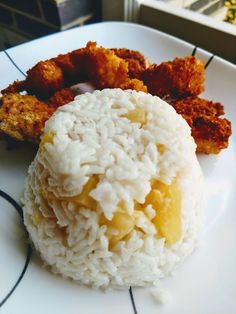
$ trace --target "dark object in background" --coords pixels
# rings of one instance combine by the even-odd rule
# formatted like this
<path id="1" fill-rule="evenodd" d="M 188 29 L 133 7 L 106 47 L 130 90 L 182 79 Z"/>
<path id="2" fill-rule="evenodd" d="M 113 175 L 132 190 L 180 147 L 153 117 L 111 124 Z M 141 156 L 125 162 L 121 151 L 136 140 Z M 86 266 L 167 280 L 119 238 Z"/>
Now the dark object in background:
<path id="1" fill-rule="evenodd" d="M 71 25 L 78 23 L 75 21 L 90 14 L 92 18 L 92 1 L 82 0 L 71 0 L 57 1 L 57 2 L 50 0 L 41 0 L 41 4 L 45 18 L 48 22 L 53 24 L 66 30 L 67 25 L 73 24 Z"/>
<path id="2" fill-rule="evenodd" d="M 2 43 L 0 42 L 0 49 L 8 48 L 25 41 L 59 31 L 85 24 L 100 21 L 101 0 L 93 1 L 95 0 L 19 0 L 0 0 L 0 37 L 4 38 Z"/>

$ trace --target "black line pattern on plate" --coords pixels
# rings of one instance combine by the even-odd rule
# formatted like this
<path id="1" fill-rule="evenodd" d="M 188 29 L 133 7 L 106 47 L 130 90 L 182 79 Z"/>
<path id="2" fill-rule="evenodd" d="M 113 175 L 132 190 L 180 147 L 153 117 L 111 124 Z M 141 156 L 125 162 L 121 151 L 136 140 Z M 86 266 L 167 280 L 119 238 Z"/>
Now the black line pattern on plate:
<path id="1" fill-rule="evenodd" d="M 212 55 L 208 60 L 205 65 L 205 69 L 208 67 L 215 56 L 216 55 Z"/>
<path id="2" fill-rule="evenodd" d="M 196 52 L 198 47 L 196 46 L 195 46 L 192 52 L 192 56 L 195 56 Z"/>
<path id="3" fill-rule="evenodd" d="M 134 297 L 132 289 L 132 287 L 129 288 L 129 293 L 133 309 L 134 313 L 134 314 L 138 314 L 137 309 L 135 303 Z"/>
<path id="4" fill-rule="evenodd" d="M 27 246 L 27 253 L 25 262 L 21 273 L 16 282 L 12 288 L 9 292 L 4 298 L 4 299 L 0 301 L 0 309 L 4 304 L 9 298 L 15 290 L 23 278 L 28 267 L 31 257 L 32 253 L 32 249 L 30 243 L 28 243 Z M 22 219 L 23 219 L 23 211 L 22 209 L 16 201 L 10 196 L 6 193 L 4 191 L 0 190 L 0 197 L 1 197 L 10 203 L 16 210 Z"/>
<path id="5" fill-rule="evenodd" d="M 26 75 L 19 67 L 14 61 L 5 49 L 4 52 L 11 62 L 23 76 L 26 77 Z"/>

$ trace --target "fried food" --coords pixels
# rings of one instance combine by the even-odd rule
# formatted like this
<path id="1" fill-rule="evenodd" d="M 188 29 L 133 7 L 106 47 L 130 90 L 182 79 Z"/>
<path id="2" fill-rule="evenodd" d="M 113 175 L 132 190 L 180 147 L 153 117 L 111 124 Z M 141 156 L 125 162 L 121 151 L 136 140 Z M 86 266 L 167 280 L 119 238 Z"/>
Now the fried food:
<path id="1" fill-rule="evenodd" d="M 61 54 L 54 58 L 37 63 L 34 67 L 27 71 L 27 76 L 25 81 L 16 81 L 1 92 L 6 93 L 19 92 L 24 90 L 42 99 L 46 99 L 59 90 L 80 82 L 91 81 L 98 89 L 120 87 L 124 89 L 122 86 L 128 86 L 128 88 L 145 91 L 147 90 L 142 81 L 134 80 L 131 79 L 137 75 L 146 68 L 146 62 L 144 56 L 137 51 L 125 49 L 108 49 L 101 47 L 97 47 L 96 42 L 89 42 L 85 48 L 78 49 L 66 54 Z"/>
<path id="2" fill-rule="evenodd" d="M 215 102 L 198 97 L 186 97 L 188 98 L 181 99 L 175 100 L 177 101 L 172 102 L 172 106 L 175 108 L 178 113 L 183 115 L 187 115 L 191 117 L 196 117 L 200 115 L 207 116 L 214 116 L 218 117 L 224 114 L 224 108 L 222 104 L 218 102 Z"/>
<path id="3" fill-rule="evenodd" d="M 224 108 L 222 104 L 197 97 L 189 97 L 184 99 L 178 100 L 172 104 L 176 111 L 183 116 L 191 128 L 192 135 L 197 145 L 197 152 L 207 154 L 217 154 L 223 149 L 228 147 L 229 138 L 232 132 L 231 129 L 231 123 L 226 119 L 220 118 L 220 116 L 224 114 Z"/>
<path id="4" fill-rule="evenodd" d="M 49 100 L 49 104 L 50 104 L 55 108 L 56 108 L 63 105 L 68 103 L 74 100 L 74 98 L 76 95 L 74 91 L 68 88 L 66 88 L 56 92 Z"/>
<path id="5" fill-rule="evenodd" d="M 171 104 L 180 115 L 185 119 L 192 129 L 192 134 L 197 144 L 197 152 L 218 154 L 221 149 L 228 147 L 228 141 L 232 131 L 230 122 L 220 117 L 224 114 L 224 108 L 222 104 L 197 97 L 204 89 L 205 72 L 204 63 L 194 56 L 190 56 L 182 58 L 176 58 L 172 61 L 164 62 L 159 65 L 153 64 L 147 68 L 147 59 L 138 51 L 121 48 L 108 49 L 97 46 L 96 42 L 88 42 L 86 47 L 78 49 L 38 63 L 27 72 L 27 78 L 23 81 L 15 81 L 2 91 L 3 96 L 0 111 L 0 135 L 7 135 L 20 141 L 38 142 L 44 123 L 58 107 L 73 101 L 76 94 L 75 83 L 88 82 L 96 89 L 112 88 L 131 89 L 150 93 L 159 96 Z M 22 91 L 25 91 L 34 96 L 18 94 Z"/>
<path id="6" fill-rule="evenodd" d="M 141 73 L 141 77 L 145 84 L 148 88 L 148 90 L 152 95 L 156 95 L 160 97 L 164 97 L 168 96 L 173 97 L 179 97 L 196 96 L 204 91 L 204 82 L 205 78 L 204 63 L 195 57 L 193 56 L 182 58 L 176 58 L 172 61 L 164 62 L 159 65 L 153 64 L 147 69 Z"/>
<path id="7" fill-rule="evenodd" d="M 53 107 L 49 106 L 45 103 L 38 100 L 35 96 L 27 95 L 22 95 L 15 93 L 3 95 L 2 100 L 1 98 L 2 105 L 0 109 L 0 130 L 1 136 L 8 136 L 18 141 L 26 141 L 35 143 L 39 143 L 41 134 L 45 123 L 48 120 L 55 110 Z"/>
<path id="8" fill-rule="evenodd" d="M 72 52 L 71 56 L 72 60 L 82 72 L 85 70 L 90 81 L 94 84 L 96 88 L 100 89 L 107 88 L 114 88 L 118 87 L 122 84 L 129 80 L 128 71 L 128 63 L 122 59 L 116 56 L 112 50 L 101 47 L 97 47 L 96 42 L 88 42 L 86 48 L 82 53 L 77 51 Z"/>
<path id="9" fill-rule="evenodd" d="M 44 98 L 51 96 L 54 92 L 63 88 L 65 83 L 63 73 L 62 71 L 53 60 L 48 60 L 44 61 L 41 61 L 29 70 L 27 72 L 27 76 L 25 82 L 25 90 L 31 94 Z"/>
<path id="10" fill-rule="evenodd" d="M 35 95 L 40 98 L 44 99 L 51 96 L 56 92 L 65 87 L 86 80 L 86 76 L 85 73 L 81 73 L 80 69 L 72 62 L 71 57 L 71 52 L 66 54 L 61 54 L 54 58 L 47 60 L 38 62 L 35 66 L 28 70 L 26 79 L 23 81 L 16 81 L 12 84 L 9 85 L 6 89 L 2 90 L 2 94 L 11 93 L 18 93 L 22 91 L 26 91 L 31 94 Z M 76 50 L 77 54 L 83 51 L 84 48 Z"/>
<path id="11" fill-rule="evenodd" d="M 146 69 L 148 65 L 148 61 L 146 59 L 139 51 L 127 49 L 125 48 L 112 48 L 114 49 L 110 49 L 115 53 L 115 55 L 123 59 L 128 62 L 129 76 L 131 78 L 139 78 L 141 72 L 142 72 Z"/>
<path id="12" fill-rule="evenodd" d="M 2 94 L 14 93 L 18 93 L 24 90 L 25 88 L 25 81 L 21 81 L 17 80 L 15 81 L 6 88 L 2 90 L 1 91 Z"/>
<path id="13" fill-rule="evenodd" d="M 71 58 L 81 72 L 87 74 L 89 80 L 99 89 L 108 88 L 134 89 L 138 91 L 142 91 L 147 92 L 147 88 L 141 80 L 136 79 L 132 79 L 131 71 L 133 75 L 136 70 L 136 74 L 140 71 L 145 68 L 145 58 L 138 52 L 126 49 L 112 49 L 112 50 L 97 46 L 95 42 L 89 42 L 85 49 L 72 52 Z"/>
<path id="14" fill-rule="evenodd" d="M 210 116 L 200 116 L 192 120 L 190 124 L 192 132 L 192 136 L 197 144 L 197 152 L 207 154 L 217 154 L 223 149 L 228 148 L 228 141 L 231 134 L 232 133 L 231 128 L 231 122 L 226 119 Z"/>
<path id="15" fill-rule="evenodd" d="M 52 59 L 55 63 L 61 70 L 63 74 L 65 83 L 65 86 L 69 86 L 79 82 L 83 82 L 86 81 L 87 77 L 85 71 L 81 71 L 81 67 L 79 67 L 73 62 L 71 57 L 72 53 L 70 52 L 71 53 L 61 54 L 56 57 Z M 82 48 L 75 51 L 77 55 L 80 55 L 81 59 L 83 58 L 84 48 Z"/>
<path id="16" fill-rule="evenodd" d="M 119 88 L 124 89 L 122 90 L 129 89 L 130 89 L 138 91 L 142 91 L 147 93 L 147 86 L 144 85 L 143 81 L 136 79 L 130 79 L 124 82 L 125 83 L 120 84 Z"/>

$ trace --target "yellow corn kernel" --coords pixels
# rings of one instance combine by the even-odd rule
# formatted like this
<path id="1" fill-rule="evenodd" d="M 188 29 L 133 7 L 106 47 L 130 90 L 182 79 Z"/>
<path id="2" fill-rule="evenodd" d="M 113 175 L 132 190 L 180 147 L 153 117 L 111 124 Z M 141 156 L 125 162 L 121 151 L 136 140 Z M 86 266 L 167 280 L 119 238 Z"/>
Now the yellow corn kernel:
<path id="1" fill-rule="evenodd" d="M 37 226 L 42 222 L 43 218 L 42 214 L 38 211 L 34 210 L 32 217 L 33 224 L 36 226 Z"/>
<path id="2" fill-rule="evenodd" d="M 143 205 L 135 201 L 134 205 L 134 209 L 138 211 L 143 211 L 144 209 L 144 207 L 142 206 Z"/>
<path id="3" fill-rule="evenodd" d="M 164 202 L 164 198 L 163 194 L 160 190 L 156 189 L 152 189 L 149 194 L 146 196 L 145 205 L 151 204 L 154 209 L 157 210 L 157 209 L 162 207 Z"/>
<path id="4" fill-rule="evenodd" d="M 161 155 L 165 152 L 166 148 L 164 144 L 157 144 L 157 149 L 158 151 Z"/>
<path id="5" fill-rule="evenodd" d="M 96 176 L 92 176 L 89 180 L 85 185 L 82 191 L 79 195 L 71 197 L 66 197 L 65 199 L 68 201 L 70 201 L 82 206 L 86 207 L 93 210 L 96 210 L 97 202 L 88 194 L 92 191 L 91 190 L 95 189 L 99 181 L 99 178 Z"/>
<path id="6" fill-rule="evenodd" d="M 152 221 L 156 227 L 160 235 L 166 239 L 166 244 L 172 244 L 176 242 L 180 239 L 182 233 L 181 220 L 181 193 L 180 189 L 176 180 L 170 185 L 167 185 L 158 181 L 153 184 L 153 190 L 149 194 L 146 199 L 146 204 L 152 204 L 152 207 L 156 210 L 157 214 Z"/>
<path id="7" fill-rule="evenodd" d="M 41 142 L 40 143 L 40 148 L 44 148 L 42 147 L 47 143 L 53 143 L 53 139 L 55 135 L 55 133 L 53 132 L 48 132 L 50 133 L 45 133 L 43 137 L 42 138 Z"/>
<path id="8" fill-rule="evenodd" d="M 135 223 L 135 218 L 127 213 L 127 212 L 123 210 L 118 210 L 120 211 L 115 212 L 113 216 L 112 220 L 108 220 L 104 215 L 102 215 L 100 220 L 100 224 L 104 225 L 104 223 L 107 227 L 107 236 L 109 239 L 109 247 L 112 248 L 117 242 L 121 240 L 126 236 L 133 230 Z"/>
<path id="9" fill-rule="evenodd" d="M 143 126 L 145 123 L 146 125 L 146 114 L 145 110 L 144 110 L 141 108 L 135 108 L 135 109 L 130 111 L 123 116 L 124 117 L 125 117 L 131 121 L 132 122 L 138 122 Z"/>
<path id="10" fill-rule="evenodd" d="M 96 200 L 95 200 L 88 194 L 92 191 L 91 190 L 95 189 L 100 179 L 96 176 L 92 176 L 85 185 L 81 193 L 75 196 L 69 197 L 66 196 L 64 197 L 61 196 L 57 197 L 51 192 L 42 187 L 41 192 L 43 196 L 43 197 L 49 201 L 58 200 L 63 201 L 72 202 L 81 206 L 83 206 L 93 210 L 96 210 L 97 204 Z"/>

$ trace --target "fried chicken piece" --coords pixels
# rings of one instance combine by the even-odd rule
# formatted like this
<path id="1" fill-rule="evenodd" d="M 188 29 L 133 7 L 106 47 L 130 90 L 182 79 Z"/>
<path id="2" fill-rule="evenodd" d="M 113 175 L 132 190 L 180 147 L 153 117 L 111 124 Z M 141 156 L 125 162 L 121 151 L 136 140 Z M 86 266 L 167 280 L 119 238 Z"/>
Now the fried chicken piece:
<path id="1" fill-rule="evenodd" d="M 79 51 L 72 52 L 71 56 L 72 60 L 81 71 L 86 73 L 90 81 L 94 84 L 96 88 L 100 89 L 107 88 L 113 88 L 118 87 L 129 79 L 128 72 L 128 63 L 122 59 L 116 56 L 113 51 L 102 47 L 97 47 L 95 42 L 88 42 L 86 47 L 83 52 Z"/>
<path id="2" fill-rule="evenodd" d="M 51 96 L 55 92 L 61 89 L 66 86 L 69 86 L 75 83 L 84 81 L 86 77 L 85 73 L 81 73 L 80 69 L 74 64 L 71 58 L 71 52 L 66 54 L 61 54 L 54 58 L 47 60 L 38 62 L 35 66 L 28 70 L 26 80 L 22 81 L 16 81 L 12 84 L 2 91 L 2 93 L 10 93 L 19 92 L 24 90 L 41 98 L 44 99 Z M 78 55 L 82 53 L 84 48 L 76 50 Z"/>
<path id="3" fill-rule="evenodd" d="M 26 141 L 35 143 L 39 143 L 41 134 L 45 124 L 46 120 L 48 120 L 55 110 L 53 107 L 51 107 L 45 103 L 38 100 L 35 96 L 27 95 L 22 95 L 15 93 L 3 95 L 1 101 L 2 105 L 0 108 L 0 131 L 2 135 L 8 136 L 18 141 Z"/>
<path id="4" fill-rule="evenodd" d="M 139 51 L 127 49 L 125 48 L 112 48 L 114 49 L 110 49 L 115 53 L 115 55 L 123 59 L 128 62 L 129 76 L 131 78 L 139 78 L 140 73 L 144 71 L 147 68 L 148 64 L 147 60 L 146 59 Z"/>
<path id="5" fill-rule="evenodd" d="M 183 99 L 179 99 L 171 103 L 172 105 L 179 114 L 186 115 L 192 117 L 196 117 L 200 115 L 207 116 L 213 116 L 218 117 L 224 114 L 224 108 L 222 104 L 218 102 L 214 102 L 209 100 L 203 99 L 199 97 L 188 97 Z"/>
<path id="6" fill-rule="evenodd" d="M 27 72 L 27 77 L 25 81 L 25 90 L 31 94 L 33 94 L 41 98 L 46 98 L 51 96 L 54 92 L 63 88 L 65 83 L 64 80 L 64 76 L 62 71 L 53 60 L 47 60 L 45 61 L 41 61 L 29 70 Z"/>
<path id="7" fill-rule="evenodd" d="M 2 94 L 17 93 L 22 91 L 26 91 L 30 93 L 30 94 L 34 94 L 41 98 L 46 98 L 52 95 L 56 91 L 64 87 L 64 76 L 62 70 L 52 59 L 44 61 L 41 61 L 33 67 L 27 71 L 27 76 L 25 80 L 21 81 L 16 81 L 11 84 L 6 88 L 1 91 Z"/>
<path id="8" fill-rule="evenodd" d="M 74 98 L 76 95 L 74 91 L 68 88 L 66 88 L 56 92 L 49 100 L 49 104 L 50 104 L 55 108 L 56 108 L 63 105 L 68 103 L 74 100 Z"/>
<path id="9" fill-rule="evenodd" d="M 27 77 L 25 81 L 16 81 L 1 92 L 5 94 L 0 101 L 3 105 L 0 109 L 0 134 L 8 136 L 19 141 L 28 141 L 38 143 L 45 122 L 57 108 L 73 100 L 76 94 L 71 89 L 63 88 L 77 82 L 81 82 L 89 80 L 98 88 L 113 88 L 132 89 L 147 92 L 171 100 L 171 104 L 184 118 L 191 127 L 193 136 L 197 144 L 197 152 L 208 154 L 212 153 L 216 154 L 228 146 L 228 141 L 231 134 L 231 125 L 228 120 L 219 117 L 224 114 L 224 107 L 220 104 L 197 97 L 204 89 L 204 64 L 195 57 L 177 58 L 170 62 L 165 62 L 159 65 L 153 65 L 146 69 L 146 61 L 143 55 L 136 51 L 125 49 L 108 49 L 97 46 L 95 42 L 89 42 L 86 47 L 56 57 L 49 60 L 39 62 L 27 72 Z M 35 96 L 23 95 L 12 92 L 18 92 L 25 90 L 42 98 L 48 98 L 47 103 L 40 101 Z"/>
<path id="10" fill-rule="evenodd" d="M 204 63 L 195 57 L 193 56 L 182 58 L 176 58 L 170 62 L 164 62 L 159 65 L 153 64 L 147 69 L 141 73 L 141 78 L 147 86 L 149 91 L 152 95 L 156 95 L 160 97 L 164 97 L 168 96 L 173 97 L 178 97 L 196 96 L 204 91 L 204 86 L 205 74 Z"/>
<path id="11" fill-rule="evenodd" d="M 232 133 L 231 127 L 231 123 L 227 119 L 210 116 L 200 116 L 191 120 L 192 119 L 187 120 L 191 127 L 193 137 L 197 145 L 197 152 L 207 154 L 217 154 L 223 149 L 228 148 L 228 142 L 229 138 Z"/>
<path id="12" fill-rule="evenodd" d="M 133 77 L 137 75 L 146 68 L 146 62 L 144 56 L 137 51 L 125 49 L 114 49 L 115 51 L 101 47 L 97 47 L 96 42 L 89 42 L 85 48 L 78 49 L 66 54 L 61 54 L 54 58 L 37 63 L 34 67 L 27 71 L 27 76 L 25 81 L 15 82 L 4 90 L 5 93 L 14 92 L 18 92 L 24 90 L 42 99 L 46 99 L 62 88 L 81 82 L 90 80 L 98 89 L 121 87 L 122 83 L 129 88 L 146 91 L 146 88 L 141 81 L 130 81 L 129 73 Z M 116 55 L 118 55 L 123 56 L 121 58 Z"/>
<path id="13" fill-rule="evenodd" d="M 25 81 L 21 81 L 17 80 L 15 81 L 6 88 L 2 90 L 1 91 L 2 94 L 14 93 L 18 93 L 24 90 L 25 88 Z"/>
<path id="14" fill-rule="evenodd" d="M 66 54 L 61 54 L 56 57 L 52 59 L 55 63 L 61 70 L 64 76 L 65 84 L 65 86 L 69 86 L 76 83 L 86 81 L 87 75 L 86 77 L 86 73 L 82 72 L 80 67 L 74 63 L 71 57 L 72 53 L 71 52 Z M 82 48 L 75 51 L 74 50 L 74 54 L 76 51 L 78 56 L 80 53 L 81 59 L 84 52 L 84 48 Z"/>
<path id="15" fill-rule="evenodd" d="M 136 79 L 130 79 L 125 82 L 121 84 L 120 84 L 119 88 L 124 89 L 122 90 L 130 89 L 138 91 L 142 91 L 147 93 L 147 86 L 144 85 L 143 81 Z"/>
<path id="16" fill-rule="evenodd" d="M 231 123 L 226 119 L 220 118 L 220 116 L 224 114 L 224 108 L 222 104 L 217 102 L 213 102 L 208 100 L 197 97 L 188 97 L 188 98 L 177 100 L 171 104 L 173 105 L 177 113 L 181 114 L 190 126 L 192 135 L 197 145 L 197 152 L 207 154 L 217 154 L 223 149 L 228 147 L 228 141 L 231 134 Z"/>

